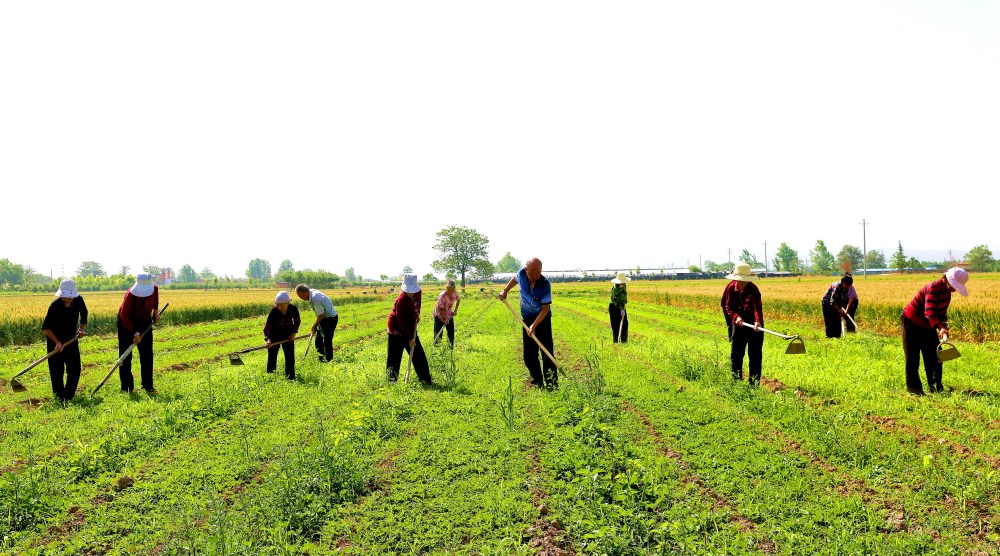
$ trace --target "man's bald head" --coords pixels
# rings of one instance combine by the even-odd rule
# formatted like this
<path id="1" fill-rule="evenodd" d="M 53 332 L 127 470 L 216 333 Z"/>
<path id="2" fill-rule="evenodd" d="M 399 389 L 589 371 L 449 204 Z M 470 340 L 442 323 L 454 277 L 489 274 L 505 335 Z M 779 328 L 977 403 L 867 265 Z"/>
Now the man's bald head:
<path id="1" fill-rule="evenodd" d="M 541 276 L 542 268 L 542 262 L 537 258 L 532 258 L 527 261 L 525 265 L 526 273 L 529 280 L 533 282 L 537 280 Z"/>

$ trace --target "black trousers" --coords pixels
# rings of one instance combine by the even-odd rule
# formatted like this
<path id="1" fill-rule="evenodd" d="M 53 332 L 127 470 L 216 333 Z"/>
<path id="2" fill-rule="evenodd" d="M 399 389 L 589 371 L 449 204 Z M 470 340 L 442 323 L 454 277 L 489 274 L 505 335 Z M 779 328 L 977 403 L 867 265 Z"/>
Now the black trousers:
<path id="1" fill-rule="evenodd" d="M 388 341 L 386 367 L 388 379 L 393 382 L 397 381 L 403 352 L 410 353 L 409 338 L 394 334 L 388 334 Z M 412 365 L 420 381 L 428 384 L 432 383 L 427 359 L 418 335 L 417 335 L 412 358 Z"/>
<path id="2" fill-rule="evenodd" d="M 856 322 L 856 316 L 855 316 L 858 304 L 857 299 L 850 301 L 848 306 L 847 311 L 853 321 L 849 319 L 845 320 L 845 324 L 844 322 L 846 332 L 851 333 L 856 333 L 856 328 L 853 322 Z"/>
<path id="3" fill-rule="evenodd" d="M 315 340 L 315 350 L 328 362 L 333 361 L 333 340 L 339 317 L 339 315 L 331 317 L 325 317 L 319 324 Z"/>
<path id="4" fill-rule="evenodd" d="M 923 394 L 923 390 L 919 370 L 919 362 L 921 355 L 923 358 L 928 387 L 931 392 L 939 392 L 943 391 L 942 379 L 943 365 L 937 358 L 936 350 L 939 340 L 935 330 L 921 328 L 903 316 L 901 320 L 901 333 L 905 357 L 906 386 L 908 391 L 915 394 Z"/>
<path id="5" fill-rule="evenodd" d="M 526 330 L 522 327 L 523 358 L 530 375 L 532 384 L 539 387 L 546 386 L 553 388 L 558 386 L 558 377 L 556 364 L 540 350 L 537 343 L 528 335 Z M 554 356 L 554 346 L 552 333 L 551 314 L 547 314 L 534 330 L 534 335 L 549 352 Z M 525 318 L 526 323 L 532 322 Z"/>
<path id="6" fill-rule="evenodd" d="M 749 382 L 756 385 L 761 378 L 762 364 L 762 348 L 765 334 L 744 326 L 734 327 L 731 336 L 731 366 L 733 380 L 743 380 L 742 366 L 745 351 L 749 359 Z"/>
<path id="7" fill-rule="evenodd" d="M 454 347 L 454 336 L 455 332 L 454 325 L 454 318 L 450 319 L 447 323 L 442 322 L 438 317 L 434 317 L 434 337 L 439 339 L 438 335 L 442 327 L 446 329 L 446 333 L 451 346 Z M 436 344 L 438 340 L 434 340 L 434 344 Z"/>
<path id="8" fill-rule="evenodd" d="M 284 367 L 286 378 L 291 379 L 295 379 L 295 351 L 293 342 L 288 342 L 271 346 L 267 351 L 267 363 L 266 372 L 271 373 L 275 371 L 277 366 L 277 358 L 279 349 L 283 352 L 284 358 Z"/>
<path id="9" fill-rule="evenodd" d="M 619 329 L 621 326 L 620 334 L 622 344 L 628 342 L 628 322 L 627 313 L 623 315 L 623 308 L 610 304 L 608 308 L 614 343 L 618 343 L 619 333 Z"/>
<path id="10" fill-rule="evenodd" d="M 837 306 L 832 304 L 822 303 L 822 308 L 825 326 L 826 338 L 840 338 L 842 335 L 842 325 L 841 321 L 842 317 L 840 311 Z"/>
<path id="11" fill-rule="evenodd" d="M 65 401 L 72 400 L 76 391 L 81 373 L 81 358 L 78 342 L 65 346 L 62 351 L 50 357 L 47 361 L 54 396 Z M 55 343 L 47 339 L 47 352 L 55 350 Z"/>
<path id="12" fill-rule="evenodd" d="M 138 350 L 140 363 L 141 387 L 148 391 L 154 390 L 153 381 L 153 331 L 151 327 L 141 341 L 125 359 L 119 367 L 119 374 L 122 391 L 129 392 L 134 391 L 134 380 L 132 372 L 132 362 L 134 353 Z M 120 317 L 117 321 L 117 330 L 119 349 L 119 357 L 124 354 L 133 343 L 133 332 L 123 329 Z"/>

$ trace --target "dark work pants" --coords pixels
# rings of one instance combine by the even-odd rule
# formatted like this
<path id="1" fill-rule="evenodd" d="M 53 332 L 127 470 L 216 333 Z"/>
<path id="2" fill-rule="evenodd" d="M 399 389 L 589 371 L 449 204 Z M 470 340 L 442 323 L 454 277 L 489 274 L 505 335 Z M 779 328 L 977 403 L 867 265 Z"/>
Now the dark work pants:
<path id="1" fill-rule="evenodd" d="M 51 381 L 54 397 L 67 401 L 72 400 L 75 394 L 78 385 L 81 372 L 81 359 L 78 342 L 65 346 L 62 351 L 54 355 L 47 360 Z M 47 339 L 47 352 L 55 350 L 55 343 Z M 65 374 L 65 384 L 63 380 Z"/>
<path id="2" fill-rule="evenodd" d="M 410 353 L 409 338 L 394 334 L 388 334 L 388 343 L 386 365 L 388 379 L 393 382 L 397 381 L 403 352 Z M 418 335 L 417 335 L 412 358 L 412 365 L 420 381 L 428 384 L 432 383 L 427 359 Z"/>
<path id="3" fill-rule="evenodd" d="M 447 324 L 443 322 L 438 318 L 434 316 L 434 337 L 438 339 L 434 341 L 435 345 L 439 339 L 438 335 L 442 327 L 446 329 L 446 333 L 450 344 L 454 348 L 454 318 L 448 320 Z"/>
<path id="4" fill-rule="evenodd" d="M 825 326 L 826 338 L 840 338 L 842 335 L 841 313 L 837 306 L 832 304 L 822 303 L 822 308 Z"/>
<path id="5" fill-rule="evenodd" d="M 339 317 L 339 315 L 331 317 L 325 317 L 319 324 L 315 340 L 315 350 L 328 362 L 333 361 L 333 340 Z"/>
<path id="6" fill-rule="evenodd" d="M 923 390 L 919 370 L 919 360 L 922 355 L 929 389 L 932 393 L 943 391 L 942 378 L 943 366 L 937 358 L 936 350 L 939 340 L 935 330 L 921 328 L 903 316 L 901 320 L 901 333 L 905 357 L 906 386 L 908 391 L 915 394 L 923 394 Z"/>
<path id="7" fill-rule="evenodd" d="M 745 350 L 749 360 L 749 382 L 756 385 L 761 378 L 762 364 L 762 349 L 764 337 L 764 333 L 755 331 L 744 326 L 738 326 L 733 332 L 731 338 L 731 352 L 732 376 L 734 380 L 743 380 L 742 366 Z"/>
<path id="8" fill-rule="evenodd" d="M 628 323 L 627 312 L 624 316 L 622 313 L 622 308 L 609 304 L 609 308 L 608 308 L 614 343 L 618 343 L 619 333 L 619 326 L 623 327 L 620 332 L 621 342 L 625 344 L 628 340 Z"/>
<path id="9" fill-rule="evenodd" d="M 285 368 L 284 366 L 286 378 L 291 379 L 295 379 L 295 356 L 294 343 L 290 342 L 271 346 L 268 351 L 266 372 L 273 373 L 277 366 L 277 358 L 279 349 L 283 352 Z"/>
<path id="10" fill-rule="evenodd" d="M 132 362 L 135 351 L 139 351 L 141 383 L 142 388 L 148 391 L 153 390 L 153 331 L 151 327 L 141 341 L 125 359 L 119 367 L 119 373 L 122 391 L 129 392 L 134 391 L 134 380 L 132 372 Z M 123 328 L 119 318 L 117 329 L 119 349 L 119 357 L 127 351 L 128 347 L 132 345 L 133 333 Z"/>
<path id="11" fill-rule="evenodd" d="M 540 387 L 545 386 L 553 388 L 558 386 L 558 377 L 555 363 L 539 349 L 538 344 L 528 335 L 526 330 L 522 326 L 522 338 L 524 362 L 529 372 L 533 385 Z M 550 312 L 534 330 L 534 335 L 551 354 L 555 356 Z M 533 322 L 534 317 L 524 318 L 525 323 L 529 325 Z"/>
<path id="12" fill-rule="evenodd" d="M 853 321 L 856 322 L 856 316 L 855 316 L 858 304 L 857 300 L 853 300 L 849 305 L 847 311 Z M 844 323 L 846 332 L 851 333 L 855 333 L 856 331 L 855 325 L 852 322 L 852 320 L 846 320 L 846 318 Z"/>

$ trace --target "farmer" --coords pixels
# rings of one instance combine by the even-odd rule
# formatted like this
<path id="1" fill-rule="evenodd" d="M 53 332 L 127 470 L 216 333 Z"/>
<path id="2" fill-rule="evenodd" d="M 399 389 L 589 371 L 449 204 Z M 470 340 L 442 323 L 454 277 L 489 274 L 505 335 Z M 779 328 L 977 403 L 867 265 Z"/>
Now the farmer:
<path id="1" fill-rule="evenodd" d="M 966 286 L 969 274 L 963 269 L 954 267 L 947 270 L 941 278 L 922 287 L 916 295 L 905 308 L 901 318 L 901 333 L 905 357 L 906 385 L 908 392 L 917 395 L 924 395 L 919 372 L 919 359 L 922 353 L 929 390 L 933 392 L 942 392 L 942 365 L 936 356 L 936 349 L 939 343 L 947 340 L 948 334 L 947 312 L 951 299 L 951 293 L 957 291 L 963 296 L 969 295 Z"/>
<path id="2" fill-rule="evenodd" d="M 760 382 L 762 366 L 762 350 L 764 334 L 758 329 L 764 325 L 760 290 L 752 283 L 756 278 L 748 264 L 740 262 L 726 278 L 731 280 L 723 292 L 721 304 L 726 321 L 730 329 L 732 377 L 735 380 L 742 380 L 742 366 L 745 350 L 749 358 L 749 382 L 752 386 Z M 753 330 L 742 324 L 753 321 Z"/>
<path id="3" fill-rule="evenodd" d="M 56 298 L 50 305 L 42 325 L 42 330 L 46 337 L 47 352 L 58 352 L 48 359 L 48 363 L 54 398 L 64 402 L 71 401 L 75 394 L 81 373 L 81 360 L 78 342 L 64 345 L 76 335 L 82 337 L 86 335 L 88 311 L 83 298 L 78 293 L 75 280 L 69 279 L 61 282 L 59 288 L 55 294 Z"/>
<path id="4" fill-rule="evenodd" d="M 521 317 L 528 327 L 526 331 L 522 326 L 523 358 L 534 386 L 554 388 L 558 386 L 558 380 L 556 363 L 543 354 L 532 337 L 536 338 L 554 357 L 554 345 L 553 341 L 550 306 L 552 301 L 551 284 L 542 274 L 542 262 L 536 258 L 531 258 L 508 283 L 497 296 L 501 301 L 505 300 L 508 293 L 515 285 L 519 287 Z M 542 358 L 541 364 L 539 360 L 540 354 Z"/>
<path id="5" fill-rule="evenodd" d="M 847 313 L 851 318 L 845 320 L 844 325 L 845 331 L 848 333 L 856 333 L 856 313 L 859 302 L 859 299 L 855 288 L 853 285 L 853 277 L 852 282 L 847 291 L 848 299 Z"/>
<path id="6" fill-rule="evenodd" d="M 397 381 L 402 354 L 404 350 L 411 354 L 413 367 L 420 381 L 428 384 L 432 383 L 426 356 L 416 332 L 420 317 L 422 293 L 415 274 L 404 275 L 400 293 L 395 302 L 387 321 L 388 339 L 386 367 L 388 379 L 393 382 Z"/>
<path id="7" fill-rule="evenodd" d="M 315 335 L 315 346 L 318 353 L 320 362 L 333 362 L 333 339 L 339 317 L 329 297 L 317 289 L 312 289 L 304 284 L 298 284 L 295 289 L 297 297 L 302 300 L 308 301 L 317 318 L 311 329 L 311 334 Z"/>
<path id="8" fill-rule="evenodd" d="M 301 320 L 298 308 L 290 304 L 291 300 L 287 291 L 281 291 L 275 297 L 274 306 L 270 311 L 263 330 L 268 352 L 266 372 L 273 373 L 276 368 L 279 348 L 283 351 L 286 377 L 292 381 L 295 377 L 295 358 L 294 341 L 300 325 Z M 286 341 L 280 345 L 275 342 Z"/>
<path id="9" fill-rule="evenodd" d="M 624 272 L 618 272 L 615 278 L 611 280 L 612 285 L 610 303 L 608 308 L 614 343 L 618 343 L 620 338 L 622 343 L 628 342 L 628 322 L 625 307 L 627 300 L 626 282 L 632 280 L 626 276 Z"/>
<path id="10" fill-rule="evenodd" d="M 847 313 L 850 302 L 850 292 L 853 288 L 853 276 L 849 273 L 845 273 L 838 282 L 832 283 L 822 298 L 822 308 L 827 338 L 840 338 L 842 334 L 842 321 Z M 850 330 L 853 332 L 853 325 Z"/>
<path id="11" fill-rule="evenodd" d="M 439 334 L 442 328 L 446 329 L 449 342 L 452 348 L 454 347 L 454 323 L 453 318 L 457 313 L 460 302 L 460 295 L 456 292 L 455 280 L 449 279 L 446 285 L 446 289 L 439 294 L 433 311 L 434 323 L 434 337 L 433 344 L 436 345 L 439 340 Z"/>
<path id="12" fill-rule="evenodd" d="M 143 332 L 152 324 L 159 321 L 158 308 L 158 287 L 154 285 L 152 275 L 145 273 L 138 275 L 134 284 L 126 293 L 116 319 L 119 350 L 119 356 L 124 355 L 130 345 L 135 345 L 134 351 L 139 351 L 141 386 L 147 393 L 156 394 L 153 384 L 153 329 L 143 336 Z M 130 393 L 134 388 L 134 379 L 131 371 L 133 356 L 130 352 L 119 367 L 119 373 L 122 391 Z"/>

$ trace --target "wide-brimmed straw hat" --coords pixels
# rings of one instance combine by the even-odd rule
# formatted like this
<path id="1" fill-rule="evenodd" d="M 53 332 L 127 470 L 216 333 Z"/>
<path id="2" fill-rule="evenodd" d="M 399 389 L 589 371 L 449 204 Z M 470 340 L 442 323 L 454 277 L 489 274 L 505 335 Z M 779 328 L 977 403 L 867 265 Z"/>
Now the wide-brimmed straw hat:
<path id="1" fill-rule="evenodd" d="M 963 296 L 967 296 L 968 294 L 967 288 L 965 284 L 967 283 L 969 277 L 967 271 L 958 267 L 954 267 L 947 270 L 946 277 L 949 284 Z"/>
<path id="2" fill-rule="evenodd" d="M 738 263 L 732 272 L 726 276 L 726 279 L 740 281 L 751 282 L 757 279 L 756 275 L 752 273 L 750 265 L 746 263 Z"/>
<path id="3" fill-rule="evenodd" d="M 286 291 L 281 291 L 275 296 L 274 303 L 277 304 L 287 304 L 291 303 L 291 299 L 289 293 Z"/>
<path id="4" fill-rule="evenodd" d="M 129 290 L 134 296 L 142 298 L 149 297 L 154 292 L 153 278 L 151 274 L 143 273 L 137 276 L 135 284 Z"/>
<path id="5" fill-rule="evenodd" d="M 417 274 L 405 274 L 403 277 L 403 281 L 401 287 L 401 291 L 405 293 L 413 293 L 420 292 L 421 288 L 417 281 Z"/>
<path id="6" fill-rule="evenodd" d="M 623 272 L 618 272 L 615 277 L 615 278 L 611 280 L 611 283 L 616 284 L 622 284 L 632 280 Z"/>
<path id="7" fill-rule="evenodd" d="M 79 295 L 75 281 L 71 279 L 67 279 L 60 282 L 59 288 L 55 294 L 56 297 L 77 298 Z"/>

